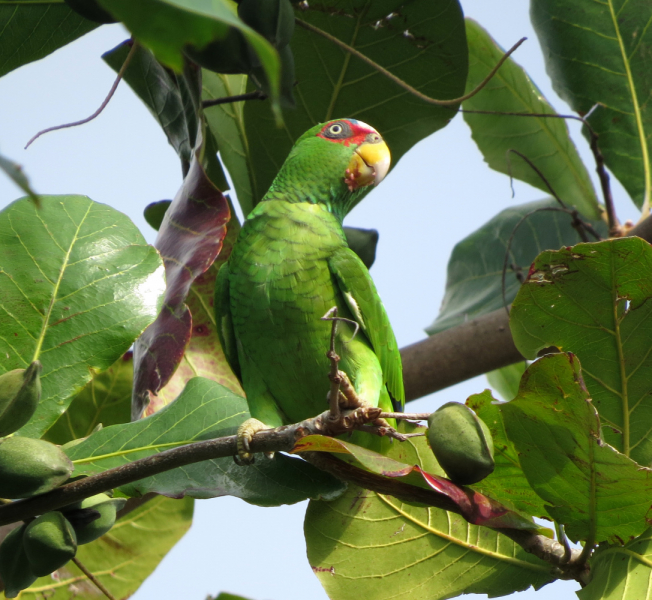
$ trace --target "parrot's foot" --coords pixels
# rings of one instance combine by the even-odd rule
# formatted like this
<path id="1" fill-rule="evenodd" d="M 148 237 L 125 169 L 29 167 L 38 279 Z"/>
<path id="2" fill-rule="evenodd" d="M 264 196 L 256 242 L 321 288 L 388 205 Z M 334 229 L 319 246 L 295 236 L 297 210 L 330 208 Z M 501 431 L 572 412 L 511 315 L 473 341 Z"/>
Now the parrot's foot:
<path id="1" fill-rule="evenodd" d="M 254 464 L 255 456 L 250 452 L 250 443 L 256 433 L 269 429 L 263 422 L 253 418 L 248 419 L 239 426 L 237 432 L 237 444 L 238 456 L 234 456 L 234 461 L 241 466 Z M 267 453 L 268 458 L 272 458 L 274 453 Z"/>

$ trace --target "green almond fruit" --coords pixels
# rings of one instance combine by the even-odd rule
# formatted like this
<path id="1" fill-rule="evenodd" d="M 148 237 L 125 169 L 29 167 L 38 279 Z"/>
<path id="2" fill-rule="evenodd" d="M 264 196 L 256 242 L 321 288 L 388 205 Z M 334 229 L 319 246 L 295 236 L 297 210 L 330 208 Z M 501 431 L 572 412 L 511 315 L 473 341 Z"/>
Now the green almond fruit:
<path id="1" fill-rule="evenodd" d="M 27 525 L 23 525 L 14 529 L 8 533 L 0 546 L 0 576 L 4 585 L 4 594 L 6 598 L 15 598 L 23 590 L 27 588 L 35 582 L 37 577 L 32 571 L 26 554 L 24 549 L 23 538 Z"/>
<path id="2" fill-rule="evenodd" d="M 238 16 L 249 26 L 268 40 L 276 49 L 280 50 L 289 44 L 295 28 L 295 17 L 293 7 L 289 0 L 242 0 L 238 5 Z"/>
<path id="3" fill-rule="evenodd" d="M 63 0 L 74 12 L 87 19 L 100 24 L 109 24 L 119 22 L 95 0 Z"/>
<path id="4" fill-rule="evenodd" d="M 492 436 L 486 424 L 466 405 L 455 402 L 449 402 L 430 415 L 428 422 L 429 427 L 427 435 L 429 443 L 437 460 L 453 483 L 467 485 L 479 482 L 494 471 L 494 449 Z"/>
<path id="5" fill-rule="evenodd" d="M 72 504 L 69 510 L 63 509 L 64 514 L 71 522 L 76 533 L 78 545 L 87 544 L 107 533 L 114 526 L 117 511 L 121 509 L 127 501 L 123 498 L 114 499 L 105 494 L 99 494 L 85 499 L 80 503 Z M 96 513 L 91 518 L 87 518 L 88 513 Z"/>
<path id="6" fill-rule="evenodd" d="M 0 442 L 0 498 L 10 499 L 25 498 L 51 490 L 63 483 L 69 478 L 74 468 L 69 458 L 55 445 L 43 440 L 13 436 Z"/>
<path id="7" fill-rule="evenodd" d="M 16 369 L 0 375 L 0 437 L 6 436 L 18 430 L 30 420 L 37 408 L 41 394 L 40 374 L 42 369 L 40 361 L 35 361 L 26 369 Z"/>
<path id="8" fill-rule="evenodd" d="M 72 526 L 61 512 L 53 511 L 42 515 L 28 524 L 23 537 L 23 544 L 32 572 L 38 576 L 45 576 L 55 571 L 63 566 L 74 557 L 77 549 L 77 541 L 75 532 Z"/>

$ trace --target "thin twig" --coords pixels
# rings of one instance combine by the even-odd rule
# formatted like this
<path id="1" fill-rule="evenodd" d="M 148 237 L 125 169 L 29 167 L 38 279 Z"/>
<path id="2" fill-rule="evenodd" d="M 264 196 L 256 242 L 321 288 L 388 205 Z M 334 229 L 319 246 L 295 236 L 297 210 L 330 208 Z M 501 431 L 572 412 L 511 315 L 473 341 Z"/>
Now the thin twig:
<path id="1" fill-rule="evenodd" d="M 565 533 L 564 525 L 555 521 L 555 527 L 558 541 L 564 546 L 564 555 L 562 559 L 563 564 L 567 564 L 570 560 L 572 555 L 572 550 L 568 539 Z"/>
<path id="2" fill-rule="evenodd" d="M 264 100 L 269 97 L 261 90 L 254 91 L 238 95 L 218 98 L 202 101 L 202 108 L 207 108 L 218 105 L 229 103 L 252 100 Z"/>
<path id="3" fill-rule="evenodd" d="M 590 148 L 594 156 L 596 164 L 596 169 L 600 182 L 607 215 L 609 230 L 609 235 L 612 237 L 622 235 L 622 230 L 616 214 L 613 198 L 610 186 L 610 179 L 605 166 L 604 158 L 599 147 L 598 142 L 599 137 L 587 120 L 594 110 L 602 105 L 598 103 L 591 108 L 587 114 L 583 117 L 553 113 L 535 113 L 507 112 L 461 109 L 457 112 L 473 114 L 480 114 L 502 116 L 510 116 L 567 119 L 579 121 L 586 127 L 590 138 Z"/>
<path id="4" fill-rule="evenodd" d="M 346 43 L 319 28 L 300 19 L 295 19 L 296 24 L 306 29 L 323 37 L 364 62 L 402 88 L 423 101 L 434 105 L 447 107 L 454 106 L 476 95 L 493 77 L 498 70 L 508 58 L 527 38 L 522 38 L 503 55 L 496 65 L 483 81 L 473 90 L 463 96 L 454 99 L 446 100 L 441 100 L 432 98 L 424 94 L 387 70 L 383 67 Z"/>
<path id="5" fill-rule="evenodd" d="M 108 590 L 81 562 L 77 557 L 73 557 L 72 560 L 74 563 L 94 585 L 110 600 L 115 600 L 115 598 Z"/>
<path id="6" fill-rule="evenodd" d="M 392 412 L 382 412 L 379 418 L 390 419 L 398 419 L 419 421 L 423 421 L 428 419 L 432 413 L 414 413 Z"/>
<path id="7" fill-rule="evenodd" d="M 332 320 L 330 340 L 330 347 L 326 357 L 330 360 L 330 365 L 329 379 L 331 383 L 329 394 L 329 406 L 330 418 L 334 421 L 340 420 L 339 400 L 341 379 L 339 376 L 339 370 L 338 366 L 340 358 L 335 351 L 335 344 L 338 320 L 337 317 L 337 307 L 335 306 L 328 311 L 321 320 Z"/>
<path id="8" fill-rule="evenodd" d="M 29 140 L 24 149 L 26 149 L 38 138 L 42 135 L 49 132 L 82 125 L 91 121 L 97 117 L 106 107 L 113 96 L 121 80 L 135 53 L 138 46 L 137 42 L 133 41 L 132 46 L 108 94 L 98 109 L 93 114 L 86 118 L 79 121 L 51 127 L 40 131 Z"/>

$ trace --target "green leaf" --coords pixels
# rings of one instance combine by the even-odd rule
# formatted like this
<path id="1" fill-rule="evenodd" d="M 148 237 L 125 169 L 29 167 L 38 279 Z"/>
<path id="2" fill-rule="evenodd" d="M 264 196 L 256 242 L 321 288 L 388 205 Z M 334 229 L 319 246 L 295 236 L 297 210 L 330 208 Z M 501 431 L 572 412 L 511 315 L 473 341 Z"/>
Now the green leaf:
<path id="1" fill-rule="evenodd" d="M 638 535 L 649 525 L 646 520 L 652 495 L 652 471 L 644 468 L 603 441 L 599 418 L 581 376 L 579 361 L 574 355 L 561 353 L 545 356 L 531 365 L 525 373 L 518 396 L 512 401 L 500 406 L 508 436 L 518 451 L 522 468 L 532 488 L 549 504 L 547 511 L 557 521 L 565 525 L 566 533 L 572 541 L 587 540 L 591 543 L 604 541 L 621 542 Z"/>
<path id="2" fill-rule="evenodd" d="M 81 17 L 60 0 L 44 0 L 36 3 L 29 0 L 4 0 L 0 5 L 0 76 L 28 63 L 42 58 L 96 28 L 99 25 Z"/>
<path id="3" fill-rule="evenodd" d="M 504 400 L 508 401 L 514 398 L 518 392 L 520 382 L 521 378 L 527 367 L 527 361 L 523 361 L 489 372 L 486 375 L 489 385 L 502 396 Z"/>
<path id="4" fill-rule="evenodd" d="M 343 227 L 347 242 L 349 246 L 359 257 L 369 270 L 374 263 L 376 256 L 376 252 L 379 236 L 378 231 L 373 229 L 366 229 L 350 227 Z"/>
<path id="5" fill-rule="evenodd" d="M 495 468 L 493 473 L 472 487 L 482 493 L 506 505 L 521 511 L 526 514 L 541 517 L 548 516 L 542 500 L 531 487 L 522 469 L 518 453 L 512 442 L 508 439 L 500 408 L 501 404 L 496 403 L 489 390 L 485 390 L 483 393 L 470 396 L 466 402 L 486 424 L 490 429 L 494 444 L 494 452 Z"/>
<path id="6" fill-rule="evenodd" d="M 221 592 L 217 597 L 213 598 L 207 598 L 207 600 L 249 600 L 246 598 L 225 592 Z"/>
<path id="7" fill-rule="evenodd" d="M 129 422 L 131 417 L 131 401 L 133 378 L 133 361 L 131 353 L 127 353 L 103 373 L 97 374 L 73 400 L 67 410 L 43 437 L 48 441 L 60 445 L 71 441 L 89 436 L 98 425 L 106 426 Z"/>
<path id="8" fill-rule="evenodd" d="M 26 366 L 37 358 L 43 364 L 41 402 L 32 420 L 20 430 L 21 435 L 39 437 L 54 424 L 73 398 L 97 372 L 107 369 L 126 352 L 135 339 L 154 319 L 160 307 L 165 285 L 163 265 L 157 251 L 147 243 L 129 218 L 114 209 L 83 196 L 41 196 L 42 207 L 38 210 L 27 197 L 10 204 L 0 214 L 0 355 L 6 357 L 0 368 L 2 372 Z"/>
<path id="9" fill-rule="evenodd" d="M 254 201 L 252 188 L 255 168 L 250 152 L 248 139 L 245 132 L 244 117 L 244 102 L 235 102 L 208 107 L 204 111 L 207 124 L 214 136 L 220 151 L 220 156 L 231 177 L 237 194 L 238 200 L 246 215 L 254 206 Z M 202 101 L 226 97 L 240 95 L 246 92 L 247 84 L 247 75 L 229 75 L 214 73 L 207 70 L 202 70 Z"/>
<path id="10" fill-rule="evenodd" d="M 510 175 L 510 163 L 512 176 L 549 193 L 547 185 L 528 164 L 515 154 L 505 155 L 512 148 L 527 156 L 544 175 L 557 194 L 567 205 L 574 206 L 587 217 L 598 218 L 602 212 L 588 173 L 569 135 L 568 128 L 563 119 L 539 117 L 522 117 L 464 113 L 464 118 L 471 129 L 472 136 L 490 168 Z M 510 58 L 479 93 L 463 103 L 464 110 L 550 114 L 557 113 L 521 67 Z M 483 81 L 505 52 L 481 26 L 471 19 L 466 19 L 466 30 L 469 47 L 469 75 L 466 89 L 468 93 Z"/>
<path id="11" fill-rule="evenodd" d="M 492 596 L 504 595 L 533 586 L 537 589 L 554 579 L 549 565 L 529 554 L 508 538 L 488 528 L 471 525 L 459 516 L 439 509 L 413 506 L 402 503 L 398 499 L 351 486 L 344 495 L 332 502 L 311 501 L 307 510 L 304 528 L 310 565 L 332 600 L 349 599 L 352 595 L 369 600 L 377 600 L 401 597 L 417 600 L 439 600 L 465 593 L 486 593 Z"/>
<path id="12" fill-rule="evenodd" d="M 40 201 L 39 197 L 31 188 L 28 180 L 22 170 L 21 166 L 11 161 L 0 155 L 0 169 L 24 192 L 29 195 L 33 202 L 38 206 L 40 206 Z"/>
<path id="13" fill-rule="evenodd" d="M 163 558 L 188 530 L 192 521 L 194 500 L 187 498 L 178 500 L 161 497 L 155 497 L 119 519 L 109 532 L 94 542 L 80 546 L 76 556 L 84 566 L 92 572 L 114 597 L 123 599 L 131 596 L 154 570 Z M 41 600 L 45 597 L 49 600 L 96 600 L 103 596 L 74 563 L 70 562 L 56 572 L 57 577 L 48 576 L 40 578 L 29 588 L 21 593 L 21 599 Z"/>
<path id="14" fill-rule="evenodd" d="M 598 548 L 590 562 L 592 577 L 588 585 L 576 593 L 581 600 L 648 600 L 650 596 L 650 579 L 652 575 L 652 529 L 647 529 L 642 535 L 622 546 L 606 546 Z"/>
<path id="15" fill-rule="evenodd" d="M 581 239 L 572 225 L 570 215 L 551 210 L 559 205 L 553 199 L 532 202 L 503 210 L 484 225 L 455 246 L 449 260 L 446 290 L 437 319 L 426 331 L 431 335 L 503 307 L 512 302 L 531 263 L 540 252 L 578 243 Z M 514 233 L 505 278 L 505 302 L 502 295 L 502 272 L 509 239 Z M 607 227 L 601 222 L 590 222 L 602 234 L 606 234 Z M 516 226 L 523 221 L 515 232 Z"/>
<path id="16" fill-rule="evenodd" d="M 290 43 L 295 59 L 297 110 L 285 112 L 285 128 L 278 129 L 263 102 L 246 102 L 244 109 L 245 127 L 250 163 L 256 166 L 250 175 L 253 204 L 257 203 L 266 192 L 296 139 L 315 124 L 334 118 L 350 117 L 364 121 L 377 129 L 388 144 L 395 164 L 417 142 L 445 126 L 454 115 L 456 107 L 446 108 L 433 106 L 416 98 L 376 71 L 323 37 L 298 26 Z M 327 0 L 318 4 L 309 3 L 296 16 L 352 46 L 423 93 L 438 99 L 452 99 L 462 96 L 467 74 L 467 46 L 462 12 L 457 0 L 415 0 L 406 4 L 403 0 L 346 0 Z M 243 203 L 245 215 L 251 207 Z M 234 179 L 237 195 L 242 195 Z"/>
<path id="17" fill-rule="evenodd" d="M 164 131 L 169 142 L 181 159 L 190 162 L 197 129 L 196 117 L 189 123 L 189 115 L 184 106 L 176 75 L 158 62 L 150 50 L 138 46 L 124 74 L 123 79 L 143 102 Z M 102 56 L 105 62 L 116 72 L 120 70 L 132 46 L 132 42 L 128 40 Z"/>
<path id="18" fill-rule="evenodd" d="M 75 466 L 75 475 L 91 475 L 175 447 L 191 443 L 235 434 L 239 425 L 249 417 L 246 399 L 210 380 L 198 377 L 189 382 L 182 393 L 175 401 L 149 417 L 130 423 L 108 427 L 94 433 L 85 441 L 67 450 Z M 305 499 L 321 497 L 332 498 L 340 494 L 345 484 L 301 460 L 276 453 L 274 460 L 259 460 L 251 467 L 241 468 L 229 457 L 192 464 L 156 475 L 122 487 L 119 491 L 128 496 L 139 496 L 151 492 L 178 497 L 185 494 L 197 498 L 207 498 L 231 494 L 254 504 L 268 506 L 294 503 Z"/>
<path id="19" fill-rule="evenodd" d="M 554 252 L 544 252 L 536 260 L 512 307 L 510 325 L 515 344 L 521 353 L 528 358 L 534 358 L 539 350 L 552 346 L 577 354 L 582 363 L 584 378 L 603 425 L 603 434 L 607 442 L 642 465 L 650 465 L 652 461 L 652 433 L 649 416 L 652 409 L 652 356 L 649 351 L 652 332 L 652 251 L 650 244 L 638 238 L 623 238 L 592 244 L 581 244 Z"/>
<path id="20" fill-rule="evenodd" d="M 192 45 L 198 49 L 202 48 L 212 41 L 223 38 L 231 26 L 239 29 L 254 49 L 271 84 L 272 97 L 276 103 L 278 97 L 280 66 L 278 54 L 271 44 L 237 17 L 235 10 L 226 0 L 213 0 L 209 2 L 197 0 L 141 0 L 135 3 L 130 0 L 99 0 L 102 5 L 125 24 L 139 42 L 152 51 L 160 62 L 178 72 L 182 71 L 184 60 L 183 50 L 186 45 Z"/>
<path id="21" fill-rule="evenodd" d="M 648 0 L 607 0 L 603 2 L 579 3 L 569 0 L 534 0 L 531 5 L 531 18 L 539 39 L 555 91 L 578 113 L 585 114 L 597 104 L 601 104 L 589 118 L 590 124 L 599 136 L 599 144 L 608 167 L 620 181 L 638 206 L 649 210 L 652 190 L 652 112 L 648 107 L 652 78 L 649 60 L 652 49 L 652 6 Z"/>

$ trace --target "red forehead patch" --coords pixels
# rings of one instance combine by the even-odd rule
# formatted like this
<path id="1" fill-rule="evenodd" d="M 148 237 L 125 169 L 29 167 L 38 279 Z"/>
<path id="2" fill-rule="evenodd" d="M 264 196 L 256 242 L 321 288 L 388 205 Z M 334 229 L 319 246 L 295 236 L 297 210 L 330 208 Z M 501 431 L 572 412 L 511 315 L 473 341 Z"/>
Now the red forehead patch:
<path id="1" fill-rule="evenodd" d="M 374 134 L 378 135 L 375 129 L 364 123 L 353 119 L 342 119 L 331 121 L 325 124 L 317 136 L 332 142 L 339 143 L 348 146 L 352 144 L 359 145 L 365 142 L 369 134 Z"/>

